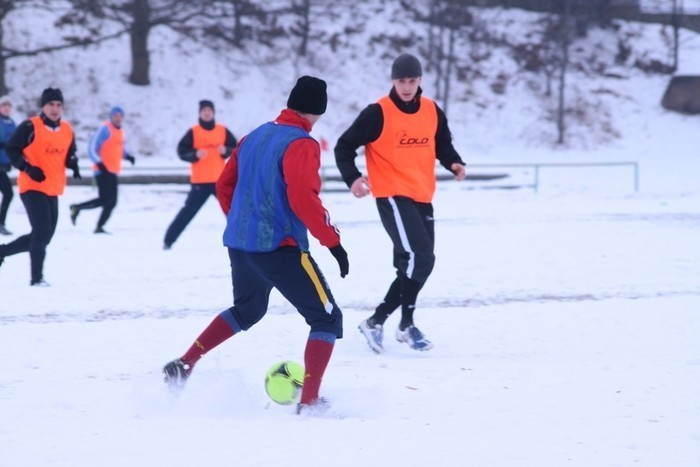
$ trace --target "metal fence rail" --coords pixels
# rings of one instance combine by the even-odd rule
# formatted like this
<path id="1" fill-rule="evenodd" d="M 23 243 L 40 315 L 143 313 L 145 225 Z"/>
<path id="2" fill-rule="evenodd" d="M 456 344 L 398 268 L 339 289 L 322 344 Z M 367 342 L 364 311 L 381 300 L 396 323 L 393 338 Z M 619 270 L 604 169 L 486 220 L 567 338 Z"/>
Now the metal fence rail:
<path id="1" fill-rule="evenodd" d="M 552 168 L 612 167 L 630 167 L 632 172 L 632 180 L 634 191 L 639 191 L 639 164 L 635 162 L 589 162 L 567 163 L 534 163 L 468 164 L 466 181 L 481 182 L 478 187 L 495 189 L 532 188 L 536 194 L 540 188 L 543 169 Z M 180 167 L 150 166 L 126 166 L 119 178 L 119 184 L 189 184 L 189 168 L 184 165 Z M 347 188 L 335 166 L 322 166 L 320 171 L 323 192 L 346 191 Z M 529 168 L 533 176 L 527 182 L 521 183 L 517 182 L 506 184 L 502 181 L 513 176 L 509 169 Z M 68 180 L 68 185 L 90 185 L 94 183 L 91 165 L 81 165 L 82 180 L 74 180 L 69 175 Z M 436 174 L 437 181 L 450 180 L 454 179 L 453 175 L 439 168 Z M 499 169 L 494 173 L 481 172 L 481 169 Z M 10 174 L 13 183 L 17 173 L 14 169 Z M 366 173 L 365 167 L 358 167 L 362 172 Z M 474 174 L 472 169 L 477 169 Z"/>
<path id="2" fill-rule="evenodd" d="M 467 168 L 529 168 L 533 170 L 533 179 L 530 186 L 535 192 L 539 192 L 541 173 L 541 168 L 568 168 L 591 167 L 605 167 L 626 166 L 632 168 L 633 186 L 635 192 L 639 191 L 639 164 L 636 162 L 580 162 L 578 163 L 515 163 L 493 164 L 469 164 Z"/>
<path id="3" fill-rule="evenodd" d="M 512 176 L 507 169 L 526 168 L 532 170 L 532 179 L 526 183 L 514 183 L 504 184 L 500 182 L 492 184 L 483 184 L 482 188 L 501 188 L 505 189 L 520 188 L 532 188 L 535 193 L 539 192 L 543 168 L 561 168 L 604 167 L 629 166 L 632 170 L 634 192 L 639 191 L 639 166 L 637 162 L 591 162 L 569 163 L 504 163 L 482 164 L 468 164 L 466 181 L 487 181 L 502 180 Z M 326 182 L 342 182 L 342 178 L 334 166 L 325 166 L 320 169 L 325 191 Z M 455 177 L 440 168 L 436 175 L 436 180 L 451 180 Z M 500 169 L 495 173 L 471 173 L 472 169 Z M 358 167 L 361 172 L 366 173 L 365 167 Z M 341 191 L 331 187 L 330 191 Z M 342 188 L 346 186 L 343 182 Z"/>

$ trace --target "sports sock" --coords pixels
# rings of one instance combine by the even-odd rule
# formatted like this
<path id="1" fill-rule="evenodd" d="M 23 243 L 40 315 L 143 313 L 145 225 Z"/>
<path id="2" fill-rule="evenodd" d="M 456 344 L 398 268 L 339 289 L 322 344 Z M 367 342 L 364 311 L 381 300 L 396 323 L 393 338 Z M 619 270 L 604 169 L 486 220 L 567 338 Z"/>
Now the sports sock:
<path id="1" fill-rule="evenodd" d="M 370 324 L 379 324 L 383 325 L 387 319 L 401 304 L 401 280 L 398 276 L 391 284 L 383 301 L 379 305 L 370 319 Z"/>
<path id="2" fill-rule="evenodd" d="M 305 375 L 300 403 L 305 404 L 313 404 L 319 398 L 319 391 L 322 379 L 333 352 L 336 336 L 332 334 L 323 332 L 311 332 L 307 341 L 304 357 L 305 369 Z"/>
<path id="3" fill-rule="evenodd" d="M 225 311 L 215 317 L 212 321 L 198 337 L 187 351 L 181 358 L 184 362 L 194 366 L 204 354 L 217 346 L 235 334 L 234 328 L 229 324 L 228 320 L 224 319 L 224 313 L 230 313 L 229 309 Z"/>
<path id="4" fill-rule="evenodd" d="M 418 294 L 423 286 L 424 284 L 405 277 L 401 277 L 401 320 L 398 329 L 403 330 L 409 326 L 413 325 L 413 317 Z"/>

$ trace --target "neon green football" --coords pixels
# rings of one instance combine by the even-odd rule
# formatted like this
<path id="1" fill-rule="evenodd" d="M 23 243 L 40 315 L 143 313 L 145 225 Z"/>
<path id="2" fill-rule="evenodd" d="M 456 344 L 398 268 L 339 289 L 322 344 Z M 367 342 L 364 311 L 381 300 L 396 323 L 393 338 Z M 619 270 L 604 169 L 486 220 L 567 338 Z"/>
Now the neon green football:
<path id="1" fill-rule="evenodd" d="M 283 405 L 288 405 L 296 402 L 300 394 L 304 379 L 304 368 L 300 365 L 294 362 L 288 361 L 282 361 L 277 363 L 267 372 L 265 380 L 265 389 L 269 397 L 276 403 Z"/>

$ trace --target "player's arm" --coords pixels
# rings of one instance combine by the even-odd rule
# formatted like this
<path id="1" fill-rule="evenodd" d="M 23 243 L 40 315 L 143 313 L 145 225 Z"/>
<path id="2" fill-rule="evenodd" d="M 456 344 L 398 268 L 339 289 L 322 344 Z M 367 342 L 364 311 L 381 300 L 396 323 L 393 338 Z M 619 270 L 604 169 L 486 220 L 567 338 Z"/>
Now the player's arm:
<path id="1" fill-rule="evenodd" d="M 238 166 L 237 157 L 238 147 L 234 149 L 216 183 L 216 197 L 224 213 L 228 216 L 238 178 Z"/>
<path id="2" fill-rule="evenodd" d="M 194 142 L 194 138 L 192 129 L 189 129 L 181 139 L 178 144 L 177 149 L 177 153 L 179 158 L 184 161 L 192 163 L 198 161 L 197 152 L 193 146 Z"/>
<path id="3" fill-rule="evenodd" d="M 290 206 L 294 212 L 305 225 L 311 234 L 324 246 L 331 248 L 340 244 L 340 236 L 338 230 L 331 222 L 329 213 L 324 207 L 320 198 L 321 180 L 319 175 L 320 163 L 320 148 L 317 142 L 310 138 L 294 140 L 289 146 L 282 160 L 284 181 L 287 185 L 287 194 Z"/>
<path id="4" fill-rule="evenodd" d="M 380 136 L 383 125 L 383 115 L 379 104 L 369 104 L 359 115 L 352 124 L 340 137 L 334 149 L 336 164 L 345 183 L 350 187 L 362 174 L 358 169 L 355 161 L 358 148 L 376 140 Z"/>

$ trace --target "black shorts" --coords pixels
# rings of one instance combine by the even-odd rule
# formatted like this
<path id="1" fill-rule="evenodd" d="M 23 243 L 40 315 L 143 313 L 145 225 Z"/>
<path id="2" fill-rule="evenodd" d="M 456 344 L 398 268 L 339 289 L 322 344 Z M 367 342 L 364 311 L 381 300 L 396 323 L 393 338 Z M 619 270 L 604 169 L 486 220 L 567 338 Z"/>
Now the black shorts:
<path id="1" fill-rule="evenodd" d="M 274 286 L 298 311 L 305 319 L 310 328 L 310 332 L 321 332 L 333 334 L 338 338 L 342 338 L 342 315 L 320 270 L 308 252 L 302 252 L 298 247 L 283 247 L 271 252 L 263 253 L 252 253 L 229 248 L 229 255 L 231 263 L 234 304 L 231 311 L 242 330 L 247 330 L 263 318 L 267 310 L 270 292 Z"/>

